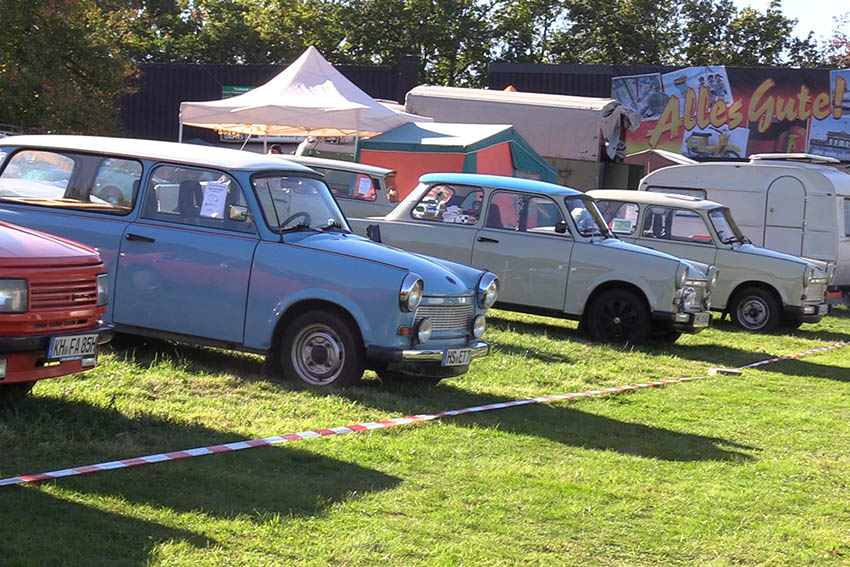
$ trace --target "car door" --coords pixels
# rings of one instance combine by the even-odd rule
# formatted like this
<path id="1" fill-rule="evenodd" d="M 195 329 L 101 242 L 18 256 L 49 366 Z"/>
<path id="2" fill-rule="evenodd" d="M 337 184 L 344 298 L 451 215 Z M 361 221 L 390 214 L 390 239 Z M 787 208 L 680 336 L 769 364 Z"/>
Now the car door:
<path id="1" fill-rule="evenodd" d="M 231 177 L 216 171 L 167 165 L 161 165 L 154 169 L 146 188 L 140 218 L 127 227 L 121 246 L 117 275 L 114 320 L 117 325 L 242 344 L 244 334 L 244 321 L 251 264 L 259 238 L 252 220 L 231 219 L 230 211 L 245 206 L 245 199 L 237 182 Z"/>
<path id="2" fill-rule="evenodd" d="M 635 243 L 668 253 L 677 257 L 707 264 L 714 265 L 716 261 L 717 247 L 713 234 L 701 214 L 696 211 L 664 206 L 645 206 L 639 230 L 639 237 Z"/>
<path id="3" fill-rule="evenodd" d="M 480 214 L 484 193 L 480 187 L 455 184 L 436 184 L 426 192 L 410 213 L 409 219 L 396 220 L 380 223 L 382 242 L 405 250 L 470 265 L 475 236 L 481 223 Z"/>
<path id="4" fill-rule="evenodd" d="M 575 241 L 567 234 L 556 232 L 556 227 L 564 222 L 561 210 L 553 200 L 544 196 L 533 196 L 511 191 L 496 191 L 491 194 L 486 213 L 484 226 L 477 231 L 472 253 L 472 266 L 489 270 L 499 275 L 501 282 L 499 303 L 563 311 L 571 255 Z"/>

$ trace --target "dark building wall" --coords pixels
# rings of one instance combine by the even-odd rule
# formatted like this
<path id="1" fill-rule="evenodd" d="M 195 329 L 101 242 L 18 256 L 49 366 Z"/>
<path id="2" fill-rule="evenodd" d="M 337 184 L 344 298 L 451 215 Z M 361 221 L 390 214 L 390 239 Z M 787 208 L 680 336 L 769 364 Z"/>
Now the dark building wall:
<path id="1" fill-rule="evenodd" d="M 179 124 L 179 106 L 182 101 L 204 101 L 222 99 L 222 86 L 260 86 L 285 69 L 286 65 L 200 65 L 178 64 L 142 64 L 140 68 L 140 76 L 136 81 L 137 91 L 122 101 L 122 118 L 126 135 L 139 138 L 173 141 L 178 140 Z M 405 93 L 417 84 L 419 60 L 414 56 L 407 56 L 397 65 L 389 66 L 345 65 L 335 66 L 341 73 L 372 97 L 403 102 Z M 213 130 L 185 127 L 184 139 L 199 138 L 215 144 L 219 135 Z"/>
<path id="2" fill-rule="evenodd" d="M 662 73 L 675 69 L 675 67 L 651 66 L 578 65 L 572 64 L 554 65 L 536 64 L 490 63 L 488 73 L 488 85 L 491 89 L 502 90 L 510 84 L 520 91 L 578 96 L 611 98 L 611 78 L 616 76 L 658 72 Z"/>

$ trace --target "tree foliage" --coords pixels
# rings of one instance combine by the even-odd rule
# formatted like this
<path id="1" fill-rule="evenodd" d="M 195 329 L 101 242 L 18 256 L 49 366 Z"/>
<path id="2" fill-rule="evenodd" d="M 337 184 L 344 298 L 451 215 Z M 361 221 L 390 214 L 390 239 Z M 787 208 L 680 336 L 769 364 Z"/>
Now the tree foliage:
<path id="1" fill-rule="evenodd" d="M 0 42 L 0 123 L 42 130 L 57 130 L 80 133 L 117 131 L 119 125 L 117 101 L 129 91 L 128 81 L 135 69 L 116 47 L 123 39 L 116 32 L 115 20 L 120 18 L 120 11 L 103 12 L 93 0 L 3 0 L 0 4 L 0 16 L 4 29 Z"/>
<path id="2" fill-rule="evenodd" d="M 0 122 L 70 131 L 113 131 L 117 124 L 116 103 L 125 92 L 135 64 L 147 62 L 288 64 L 312 44 L 333 63 L 395 64 L 406 54 L 418 55 L 421 62 L 420 81 L 433 84 L 484 86 L 488 64 L 493 61 L 541 63 L 719 65 L 850 65 L 847 27 L 850 14 L 839 20 L 835 36 L 820 46 L 811 35 L 802 40 L 791 36 L 795 21 L 782 15 L 780 0 L 773 0 L 765 11 L 736 7 L 732 0 L 33 0 L 3 0 L 0 4 L 0 20 L 5 24 L 0 44 Z"/>

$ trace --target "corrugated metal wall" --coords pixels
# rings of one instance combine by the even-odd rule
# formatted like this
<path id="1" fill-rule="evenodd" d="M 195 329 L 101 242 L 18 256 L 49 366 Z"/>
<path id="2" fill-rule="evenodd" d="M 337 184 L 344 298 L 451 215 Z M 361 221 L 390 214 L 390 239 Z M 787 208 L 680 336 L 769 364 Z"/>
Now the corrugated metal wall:
<path id="1" fill-rule="evenodd" d="M 178 117 L 180 103 L 184 101 L 201 101 L 222 99 L 222 86 L 260 86 L 285 69 L 285 65 L 200 65 L 178 64 L 142 64 L 140 68 L 140 76 L 136 81 L 137 91 L 122 101 L 122 117 L 126 135 L 139 138 L 177 141 L 179 128 Z M 372 97 L 403 102 L 405 93 L 416 85 L 418 77 L 418 57 L 412 56 L 403 59 L 397 66 L 340 65 L 335 67 L 344 75 Z M 185 127 L 184 139 L 199 138 L 212 143 L 218 141 L 218 134 L 211 130 Z"/>

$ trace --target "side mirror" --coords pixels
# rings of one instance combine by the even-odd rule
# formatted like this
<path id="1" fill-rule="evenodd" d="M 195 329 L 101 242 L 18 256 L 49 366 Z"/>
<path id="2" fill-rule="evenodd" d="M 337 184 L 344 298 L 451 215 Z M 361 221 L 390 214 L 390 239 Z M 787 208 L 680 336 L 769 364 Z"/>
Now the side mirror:
<path id="1" fill-rule="evenodd" d="M 230 205 L 228 216 L 229 220 L 240 222 L 244 222 L 249 221 L 251 217 L 246 206 L 234 205 Z"/>
<path id="2" fill-rule="evenodd" d="M 370 224 L 372 225 L 367 225 L 366 230 L 366 234 L 369 239 L 375 242 L 380 243 L 382 242 L 381 237 L 380 230 L 380 226 L 376 224 Z"/>
<path id="3" fill-rule="evenodd" d="M 567 225 L 566 221 L 562 219 L 562 220 L 558 221 L 554 229 L 555 233 L 561 234 L 565 234 L 567 231 Z"/>

